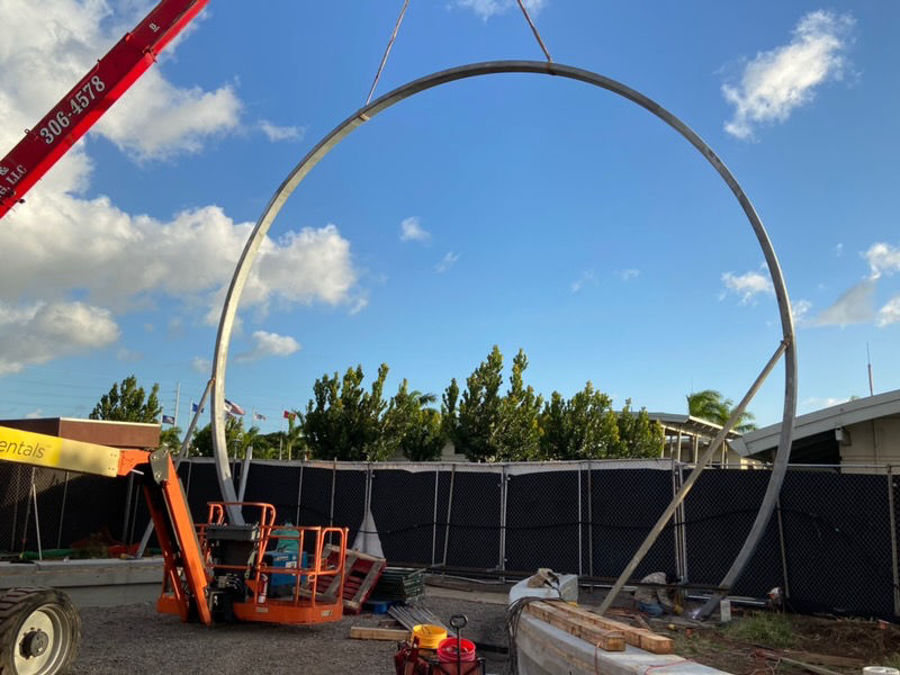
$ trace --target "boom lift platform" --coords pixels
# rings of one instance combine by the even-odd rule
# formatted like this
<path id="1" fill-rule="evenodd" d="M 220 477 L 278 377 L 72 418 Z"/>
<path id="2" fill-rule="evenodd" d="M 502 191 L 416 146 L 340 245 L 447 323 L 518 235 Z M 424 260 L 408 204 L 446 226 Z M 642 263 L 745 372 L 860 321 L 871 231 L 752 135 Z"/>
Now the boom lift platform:
<path id="1" fill-rule="evenodd" d="M 255 502 L 210 502 L 207 521 L 196 526 L 172 458 L 166 450 L 124 450 L 0 426 L 0 460 L 111 477 L 138 475 L 164 558 L 164 574 L 157 610 L 209 625 L 218 622 L 247 621 L 280 624 L 312 624 L 341 620 L 348 528 L 276 525 L 276 509 L 270 504 Z M 66 595 L 53 589 L 13 588 L 0 597 L 0 673 L 51 675 L 69 666 L 76 656 L 80 634 L 80 618 Z M 243 510 L 246 524 L 233 526 L 224 519 L 229 506 Z M 289 549 L 297 554 L 293 564 L 276 564 L 277 551 Z M 283 581 L 277 586 L 271 583 L 274 575 Z M 327 555 L 336 548 L 340 555 Z"/>

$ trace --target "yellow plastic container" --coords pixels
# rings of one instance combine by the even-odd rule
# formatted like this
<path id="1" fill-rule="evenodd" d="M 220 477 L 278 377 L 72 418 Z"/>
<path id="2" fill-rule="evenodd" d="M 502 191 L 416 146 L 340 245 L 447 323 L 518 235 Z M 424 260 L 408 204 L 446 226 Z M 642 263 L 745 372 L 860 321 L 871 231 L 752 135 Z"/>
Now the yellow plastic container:
<path id="1" fill-rule="evenodd" d="M 413 632 L 413 639 L 418 638 L 419 646 L 424 649 L 436 650 L 441 641 L 447 638 L 447 630 L 437 625 L 427 624 L 414 625 Z"/>

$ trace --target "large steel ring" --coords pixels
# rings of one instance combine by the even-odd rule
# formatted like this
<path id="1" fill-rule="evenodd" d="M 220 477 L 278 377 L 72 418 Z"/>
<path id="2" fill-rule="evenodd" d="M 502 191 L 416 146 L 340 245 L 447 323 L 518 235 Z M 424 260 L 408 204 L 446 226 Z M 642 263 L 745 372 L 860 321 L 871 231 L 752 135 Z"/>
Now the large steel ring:
<path id="1" fill-rule="evenodd" d="M 299 162 L 276 191 L 254 227 L 235 270 L 225 301 L 219 324 L 212 375 L 213 381 L 211 419 L 215 461 L 223 500 L 237 501 L 227 455 L 225 428 L 225 392 L 227 357 L 236 313 L 252 265 L 273 221 L 290 195 L 318 162 L 355 129 L 391 106 L 418 93 L 449 82 L 479 76 L 506 73 L 530 73 L 570 78 L 605 89 L 629 100 L 649 111 L 671 127 L 696 148 L 723 179 L 739 202 L 760 244 L 773 285 L 781 320 L 785 361 L 784 401 L 781 434 L 771 477 L 758 514 L 743 546 L 721 586 L 730 587 L 751 555 L 769 520 L 784 478 L 790 453 L 797 391 L 795 338 L 790 304 L 781 269 L 767 233 L 754 208 L 735 178 L 716 154 L 692 129 L 658 103 L 623 84 L 593 72 L 557 63 L 513 60 L 476 63 L 434 73 L 400 86 L 357 111 L 333 129 Z M 234 522 L 243 522 L 238 509 L 232 509 L 228 516 Z"/>

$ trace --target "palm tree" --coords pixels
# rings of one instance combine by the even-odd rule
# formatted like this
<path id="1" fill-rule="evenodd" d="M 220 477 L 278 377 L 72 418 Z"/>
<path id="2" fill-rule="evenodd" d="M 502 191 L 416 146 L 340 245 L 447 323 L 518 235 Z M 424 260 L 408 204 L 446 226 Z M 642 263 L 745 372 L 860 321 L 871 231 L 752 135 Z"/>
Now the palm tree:
<path id="1" fill-rule="evenodd" d="M 715 390 L 708 389 L 698 392 L 692 393 L 686 396 L 688 404 L 688 411 L 689 415 L 723 426 L 727 423 L 734 409 L 732 399 L 725 399 L 721 393 Z M 754 422 L 754 414 L 744 410 L 733 429 L 741 434 L 757 428 Z"/>

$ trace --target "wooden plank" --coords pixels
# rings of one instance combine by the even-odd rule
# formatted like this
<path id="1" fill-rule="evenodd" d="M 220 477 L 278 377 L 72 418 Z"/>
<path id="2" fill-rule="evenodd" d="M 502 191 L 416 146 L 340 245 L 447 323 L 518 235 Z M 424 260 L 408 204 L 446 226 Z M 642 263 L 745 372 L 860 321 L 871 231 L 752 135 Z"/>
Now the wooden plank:
<path id="1" fill-rule="evenodd" d="M 600 616 L 581 607 L 567 604 L 539 602 L 531 604 L 546 605 L 551 605 L 558 608 L 564 608 L 564 611 L 604 630 L 621 632 L 626 643 L 656 654 L 674 654 L 674 643 L 671 639 L 648 630 L 635 627 L 622 622 Z"/>
<path id="2" fill-rule="evenodd" d="M 362 626 L 351 626 L 349 637 L 353 639 L 400 641 L 409 639 L 410 635 L 410 631 L 403 629 L 366 627 Z"/>
<path id="3" fill-rule="evenodd" d="M 542 620 L 606 651 L 625 651 L 625 639 L 622 633 L 618 631 L 611 631 L 600 628 L 575 616 L 556 606 L 546 603 L 537 602 L 527 605 L 525 611 Z"/>

